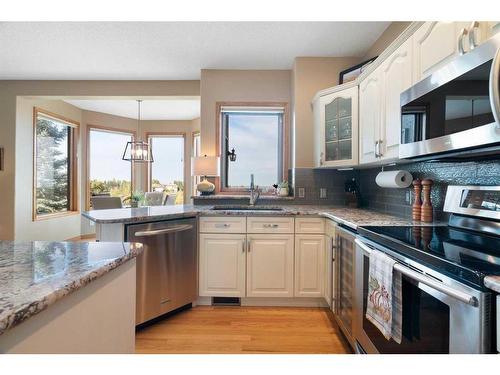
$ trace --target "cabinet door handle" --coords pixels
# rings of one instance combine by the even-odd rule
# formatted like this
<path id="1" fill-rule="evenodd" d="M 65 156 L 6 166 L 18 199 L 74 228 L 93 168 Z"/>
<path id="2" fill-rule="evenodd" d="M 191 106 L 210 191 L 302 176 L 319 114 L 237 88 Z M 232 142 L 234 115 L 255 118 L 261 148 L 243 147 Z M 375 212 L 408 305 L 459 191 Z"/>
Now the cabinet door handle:
<path id="1" fill-rule="evenodd" d="M 242 253 L 245 253 L 246 243 L 247 242 L 245 238 L 242 242 Z"/>
<path id="2" fill-rule="evenodd" d="M 247 252 L 250 253 L 251 249 L 251 241 L 249 238 L 247 241 Z"/>
<path id="3" fill-rule="evenodd" d="M 378 157 L 382 157 L 383 155 L 381 151 L 381 146 L 383 142 L 384 141 L 380 140 L 378 142 Z"/>
<path id="4" fill-rule="evenodd" d="M 479 27 L 479 22 L 477 21 L 473 21 L 470 26 L 468 31 L 469 37 L 469 46 L 472 51 L 475 48 L 480 44 L 476 42 L 476 31 Z"/>
<path id="5" fill-rule="evenodd" d="M 460 33 L 458 39 L 458 51 L 460 55 L 464 55 L 465 53 L 464 42 L 464 38 L 468 33 L 467 29 L 463 28 Z"/>
<path id="6" fill-rule="evenodd" d="M 263 227 L 266 228 L 277 228 L 280 226 L 277 224 L 263 224 Z"/>
<path id="7" fill-rule="evenodd" d="M 225 223 L 221 224 L 215 224 L 215 227 L 218 228 L 228 228 L 232 225 L 231 224 Z"/>
<path id="8" fill-rule="evenodd" d="M 379 141 L 376 141 L 375 144 L 375 149 L 374 154 L 375 152 L 375 157 L 377 158 L 379 157 L 378 148 L 379 150 L 378 144 L 379 146 Z"/>

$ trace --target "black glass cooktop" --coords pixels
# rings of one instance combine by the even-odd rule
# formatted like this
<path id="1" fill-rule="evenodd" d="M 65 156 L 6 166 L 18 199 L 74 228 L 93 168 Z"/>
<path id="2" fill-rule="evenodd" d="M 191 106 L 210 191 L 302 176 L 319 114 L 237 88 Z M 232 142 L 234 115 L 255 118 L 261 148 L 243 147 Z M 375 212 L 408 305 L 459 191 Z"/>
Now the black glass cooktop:
<path id="1" fill-rule="evenodd" d="M 446 274 L 451 277 L 470 285 L 483 287 L 483 280 L 486 275 L 500 275 L 500 236 L 479 234 L 471 231 L 445 226 L 368 226 L 357 228 L 360 234 L 408 257 Z"/>

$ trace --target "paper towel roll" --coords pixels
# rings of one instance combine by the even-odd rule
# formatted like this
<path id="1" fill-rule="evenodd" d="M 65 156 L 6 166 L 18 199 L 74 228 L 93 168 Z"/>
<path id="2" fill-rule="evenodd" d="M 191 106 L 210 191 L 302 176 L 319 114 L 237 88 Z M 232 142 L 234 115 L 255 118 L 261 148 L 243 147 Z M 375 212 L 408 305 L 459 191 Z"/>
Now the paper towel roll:
<path id="1" fill-rule="evenodd" d="M 403 170 L 396 170 L 394 171 L 384 171 L 379 173 L 376 177 L 376 184 L 381 187 L 390 188 L 405 188 L 411 185 L 413 178 L 411 174 L 407 171 Z"/>

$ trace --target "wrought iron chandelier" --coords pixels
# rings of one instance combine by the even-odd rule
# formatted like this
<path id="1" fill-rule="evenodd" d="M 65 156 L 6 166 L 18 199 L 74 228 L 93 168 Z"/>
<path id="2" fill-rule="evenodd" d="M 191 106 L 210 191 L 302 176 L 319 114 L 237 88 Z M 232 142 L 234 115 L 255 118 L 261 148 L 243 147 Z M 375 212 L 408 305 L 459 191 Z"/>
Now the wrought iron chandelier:
<path id="1" fill-rule="evenodd" d="M 133 162 L 154 162 L 152 151 L 150 145 L 146 142 L 141 139 L 140 127 L 141 115 L 141 104 L 142 100 L 137 100 L 138 104 L 138 111 L 137 134 L 137 140 L 134 140 L 127 142 L 123 155 L 122 160 Z"/>

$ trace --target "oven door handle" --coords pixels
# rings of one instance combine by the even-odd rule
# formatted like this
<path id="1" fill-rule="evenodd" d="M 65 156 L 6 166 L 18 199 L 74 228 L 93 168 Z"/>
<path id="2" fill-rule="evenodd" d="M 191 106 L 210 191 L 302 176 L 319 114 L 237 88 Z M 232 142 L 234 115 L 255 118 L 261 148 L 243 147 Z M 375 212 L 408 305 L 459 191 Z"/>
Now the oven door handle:
<path id="1" fill-rule="evenodd" d="M 437 290 L 466 304 L 473 306 L 478 306 L 478 302 L 477 298 L 459 290 L 453 288 L 440 282 L 436 281 L 431 278 L 417 272 L 399 263 L 394 264 L 394 269 L 404 275 L 412 279 L 428 286 L 433 289 Z M 359 239 L 355 239 L 355 243 L 364 251 L 368 254 L 370 254 L 372 250 Z"/>
<path id="2" fill-rule="evenodd" d="M 500 128 L 500 96 L 499 89 L 500 67 L 500 47 L 496 53 L 491 66 L 489 84 L 489 92 L 490 104 L 492 108 L 492 112 L 495 120 L 497 129 Z"/>

